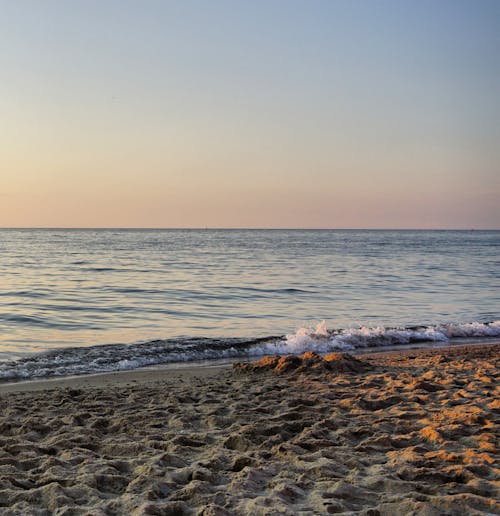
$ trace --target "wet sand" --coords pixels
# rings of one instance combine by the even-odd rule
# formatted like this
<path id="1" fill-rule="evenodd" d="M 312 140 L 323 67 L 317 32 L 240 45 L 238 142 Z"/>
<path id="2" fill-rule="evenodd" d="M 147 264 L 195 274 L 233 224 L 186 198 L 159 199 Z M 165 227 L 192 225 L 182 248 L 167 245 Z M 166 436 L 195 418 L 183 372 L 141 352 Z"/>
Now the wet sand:
<path id="1" fill-rule="evenodd" d="M 498 382 L 499 344 L 391 352 L 352 357 L 336 354 L 322 358 L 309 353 L 304 358 L 266 359 L 257 364 L 218 367 L 153 370 L 0 386 L 0 513 L 4 515 L 47 515 L 178 514 L 231 515 L 288 514 L 445 515 L 499 514 L 500 473 L 497 450 L 500 406 Z"/>

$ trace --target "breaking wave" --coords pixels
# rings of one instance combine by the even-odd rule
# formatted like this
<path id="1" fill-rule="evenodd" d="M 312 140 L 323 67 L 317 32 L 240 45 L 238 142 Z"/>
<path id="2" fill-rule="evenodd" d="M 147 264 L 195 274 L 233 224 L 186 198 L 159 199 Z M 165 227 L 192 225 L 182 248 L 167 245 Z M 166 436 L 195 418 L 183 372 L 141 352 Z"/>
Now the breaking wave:
<path id="1" fill-rule="evenodd" d="M 300 354 L 306 351 L 325 353 L 338 350 L 354 352 L 368 348 L 424 343 L 452 343 L 461 339 L 484 339 L 500 337 L 500 319 L 490 322 L 479 322 L 395 328 L 377 327 L 360 327 L 344 329 L 327 329 L 324 320 L 314 328 L 300 328 L 294 333 L 284 336 L 272 336 L 253 339 L 233 338 L 229 339 L 185 338 L 158 340 L 127 345 L 123 344 L 58 349 L 13 361 L 0 362 L 0 381 L 15 381 L 75 375 L 92 374 L 135 369 L 148 366 L 196 361 L 250 358 L 266 355 Z"/>

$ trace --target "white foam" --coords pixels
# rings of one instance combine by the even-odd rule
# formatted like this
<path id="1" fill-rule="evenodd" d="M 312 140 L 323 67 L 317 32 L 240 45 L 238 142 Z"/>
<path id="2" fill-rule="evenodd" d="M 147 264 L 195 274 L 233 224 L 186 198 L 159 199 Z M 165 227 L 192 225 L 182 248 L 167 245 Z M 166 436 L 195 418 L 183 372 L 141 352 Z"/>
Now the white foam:
<path id="1" fill-rule="evenodd" d="M 448 338 L 456 338 L 460 337 L 464 338 L 471 337 L 495 337 L 500 336 L 500 320 L 498 321 L 494 321 L 488 324 L 476 322 L 461 324 L 451 324 L 445 327 Z"/>
<path id="2" fill-rule="evenodd" d="M 500 337 L 500 319 L 489 323 L 476 322 L 459 324 L 436 325 L 407 328 L 393 328 L 360 326 L 342 330 L 328 329 L 324 320 L 312 328 L 302 328 L 282 338 L 272 337 L 250 341 L 243 339 L 224 340 L 210 339 L 187 339 L 160 340 L 130 345 L 117 345 L 95 346 L 87 348 L 67 348 L 47 353 L 37 354 L 19 360 L 8 362 L 0 362 L 0 379 L 5 381 L 47 377 L 86 374 L 135 369 L 141 367 L 162 364 L 206 360 L 229 359 L 241 357 L 247 358 L 266 355 L 302 354 L 307 351 L 322 353 L 337 351 L 352 351 L 358 349 L 401 345 L 424 342 L 446 342 L 459 338 L 483 338 Z"/>
<path id="3" fill-rule="evenodd" d="M 401 345 L 417 342 L 446 342 L 454 338 L 467 338 L 500 337 L 500 321 L 494 321 L 490 323 L 482 323 L 478 322 L 459 324 L 440 325 L 417 328 L 385 328 L 381 326 L 350 328 L 342 330 L 327 330 L 325 321 L 321 321 L 314 329 L 302 327 L 292 334 L 286 335 L 286 340 L 274 343 L 267 343 L 254 350 L 255 354 L 267 354 L 271 353 L 282 354 L 299 354 L 309 350 L 321 353 L 340 350 L 353 350 L 361 348 Z"/>

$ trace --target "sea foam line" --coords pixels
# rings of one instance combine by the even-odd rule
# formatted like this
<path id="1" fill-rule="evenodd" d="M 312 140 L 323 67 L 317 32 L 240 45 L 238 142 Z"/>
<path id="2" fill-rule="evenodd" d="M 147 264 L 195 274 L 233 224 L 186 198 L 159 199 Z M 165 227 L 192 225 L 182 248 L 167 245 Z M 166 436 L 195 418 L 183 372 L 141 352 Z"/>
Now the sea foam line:
<path id="1" fill-rule="evenodd" d="M 314 328 L 300 328 L 295 332 L 283 337 L 268 337 L 253 339 L 216 339 L 190 338 L 158 340 L 128 345 L 108 345 L 77 348 L 66 348 L 33 355 L 14 361 L 0 363 L 0 380 L 18 380 L 60 376 L 91 374 L 135 369 L 148 366 L 204 360 L 247 358 L 269 355 L 299 354 L 309 351 L 324 353 L 335 351 L 354 351 L 360 349 L 428 342 L 448 342 L 458 338 L 483 338 L 500 337 L 500 319 L 487 323 L 478 322 L 402 328 L 368 327 L 328 330 L 324 320 Z"/>
<path id="2" fill-rule="evenodd" d="M 422 342 L 447 342 L 456 338 L 477 338 L 500 337 L 500 320 L 487 323 L 475 322 L 470 323 L 401 328 L 369 327 L 350 328 L 341 330 L 327 330 L 325 320 L 318 324 L 314 329 L 306 328 L 299 328 L 295 333 L 287 335 L 283 342 L 269 343 L 266 346 L 280 354 L 291 353 L 298 354 L 306 351 L 327 352 L 338 350 L 351 351 L 362 348 L 401 345 Z"/>

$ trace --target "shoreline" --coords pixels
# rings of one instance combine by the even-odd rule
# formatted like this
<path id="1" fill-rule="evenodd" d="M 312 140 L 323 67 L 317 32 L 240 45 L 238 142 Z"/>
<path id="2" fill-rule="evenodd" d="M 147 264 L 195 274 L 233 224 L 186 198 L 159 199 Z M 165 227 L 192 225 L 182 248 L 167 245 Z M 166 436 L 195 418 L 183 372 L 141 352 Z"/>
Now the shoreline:
<path id="1" fill-rule="evenodd" d="M 87 374 L 75 376 L 62 376 L 0 383 L 0 395 L 11 393 L 70 388 L 98 388 L 124 386 L 154 382 L 170 379 L 177 379 L 208 378 L 216 376 L 222 372 L 230 369 L 235 362 L 251 362 L 263 358 L 257 356 L 249 358 L 241 358 L 223 362 L 218 360 L 194 363 L 189 362 L 162 364 L 122 371 L 115 371 L 103 373 Z M 468 339 L 463 342 L 440 345 L 435 342 L 370 348 L 355 350 L 352 354 L 357 357 L 390 354 L 404 354 L 413 353 L 423 350 L 434 350 L 438 351 L 470 346 L 494 346 L 500 344 L 500 339 L 494 338 L 490 342 Z"/>
<path id="2" fill-rule="evenodd" d="M 166 380 L 208 378 L 215 376 L 224 370 L 229 370 L 233 364 L 219 365 L 171 367 L 162 368 L 157 366 L 130 370 L 74 376 L 60 377 L 12 382 L 0 383 L 0 395 L 19 392 L 32 392 L 46 390 L 91 388 L 122 387 L 138 384 L 146 384 Z"/>

